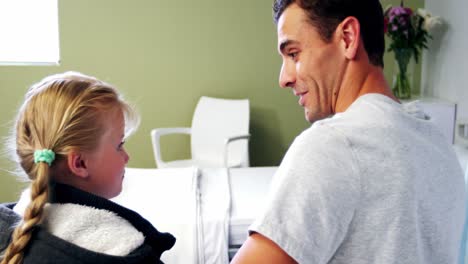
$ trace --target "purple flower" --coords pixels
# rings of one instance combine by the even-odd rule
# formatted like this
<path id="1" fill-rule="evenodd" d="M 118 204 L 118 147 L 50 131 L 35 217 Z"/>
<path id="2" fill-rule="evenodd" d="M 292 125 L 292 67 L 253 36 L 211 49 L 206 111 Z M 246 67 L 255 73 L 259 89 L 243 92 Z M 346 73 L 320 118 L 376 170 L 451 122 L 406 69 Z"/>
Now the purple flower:
<path id="1" fill-rule="evenodd" d="M 398 21 L 400 25 L 405 26 L 407 23 L 407 17 L 399 17 Z"/>
<path id="2" fill-rule="evenodd" d="M 418 13 L 414 12 L 410 7 L 398 6 L 392 7 L 390 6 L 385 9 L 384 17 L 385 33 L 391 40 L 388 50 L 393 51 L 401 49 L 412 49 L 416 60 L 417 60 L 422 49 L 427 47 L 426 44 L 431 35 L 428 35 L 426 24 L 429 24 L 430 22 L 425 13 L 419 10 Z"/>
<path id="3" fill-rule="evenodd" d="M 389 15 L 390 17 L 395 16 L 406 15 L 408 14 L 408 10 L 406 8 L 399 6 L 395 7 L 392 7 L 389 11 Z"/>

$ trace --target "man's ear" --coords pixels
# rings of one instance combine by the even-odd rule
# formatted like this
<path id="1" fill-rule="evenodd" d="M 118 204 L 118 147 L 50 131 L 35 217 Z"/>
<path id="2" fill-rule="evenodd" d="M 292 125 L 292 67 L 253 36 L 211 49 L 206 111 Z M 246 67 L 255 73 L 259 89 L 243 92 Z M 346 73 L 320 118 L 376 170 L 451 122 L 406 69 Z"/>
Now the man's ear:
<path id="1" fill-rule="evenodd" d="M 342 45 L 345 57 L 348 59 L 352 60 L 356 58 L 359 46 L 361 45 L 360 30 L 360 24 L 357 18 L 351 16 L 346 18 L 340 23 L 338 27 L 338 31 Z"/>
<path id="2" fill-rule="evenodd" d="M 75 175 L 82 178 L 87 178 L 89 175 L 85 159 L 84 158 L 83 153 L 79 152 L 71 151 L 67 156 L 67 164 L 70 171 Z"/>

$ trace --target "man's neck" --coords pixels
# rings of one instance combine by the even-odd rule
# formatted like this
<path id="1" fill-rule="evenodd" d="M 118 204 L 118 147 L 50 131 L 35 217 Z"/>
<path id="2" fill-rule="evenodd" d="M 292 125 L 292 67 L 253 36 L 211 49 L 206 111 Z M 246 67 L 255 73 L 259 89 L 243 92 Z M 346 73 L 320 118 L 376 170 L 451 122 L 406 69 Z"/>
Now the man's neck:
<path id="1" fill-rule="evenodd" d="M 348 66 L 349 71 L 344 74 L 343 79 L 335 105 L 334 113 L 343 112 L 359 97 L 365 94 L 372 93 L 378 93 L 387 96 L 396 101 L 399 102 L 397 98 L 392 93 L 384 76 L 382 67 L 367 64 L 367 66 L 351 62 Z"/>

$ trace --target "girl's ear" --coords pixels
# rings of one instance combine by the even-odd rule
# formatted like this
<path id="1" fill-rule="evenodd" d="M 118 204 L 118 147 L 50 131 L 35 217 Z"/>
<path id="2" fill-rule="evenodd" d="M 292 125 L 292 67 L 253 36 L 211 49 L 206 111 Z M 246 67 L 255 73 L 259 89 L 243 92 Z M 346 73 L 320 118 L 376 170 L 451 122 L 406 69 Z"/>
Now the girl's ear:
<path id="1" fill-rule="evenodd" d="M 82 178 L 87 178 L 89 175 L 83 153 L 72 151 L 67 156 L 67 164 L 70 171 L 75 175 Z"/>

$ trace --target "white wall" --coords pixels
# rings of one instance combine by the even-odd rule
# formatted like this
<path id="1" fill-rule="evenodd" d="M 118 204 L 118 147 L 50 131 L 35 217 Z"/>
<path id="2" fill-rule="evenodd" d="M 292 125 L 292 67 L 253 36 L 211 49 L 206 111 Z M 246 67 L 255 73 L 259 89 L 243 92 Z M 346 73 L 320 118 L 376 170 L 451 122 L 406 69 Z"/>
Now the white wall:
<path id="1" fill-rule="evenodd" d="M 421 91 L 423 96 L 431 96 L 446 99 L 457 103 L 458 110 L 457 119 L 464 122 L 468 122 L 468 20 L 467 22 L 468 0 L 425 0 L 425 9 L 443 18 L 445 24 L 435 29 L 432 35 L 434 39 L 430 41 L 428 50 L 424 51 L 423 58 L 421 84 Z"/>

